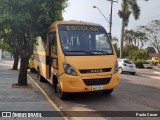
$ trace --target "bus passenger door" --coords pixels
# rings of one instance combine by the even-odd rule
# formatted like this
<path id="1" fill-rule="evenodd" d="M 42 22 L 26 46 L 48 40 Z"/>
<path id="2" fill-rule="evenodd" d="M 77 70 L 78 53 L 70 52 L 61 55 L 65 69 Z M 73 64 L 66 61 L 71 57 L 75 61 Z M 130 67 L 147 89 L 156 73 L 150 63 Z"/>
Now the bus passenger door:
<path id="1" fill-rule="evenodd" d="M 48 34 L 50 34 L 49 37 L 49 58 L 50 56 L 49 60 L 50 58 L 49 67 L 49 78 L 53 78 L 50 76 L 53 75 L 54 72 L 58 71 L 58 62 L 57 51 L 57 47 L 56 32 L 54 31 L 50 33 Z"/>

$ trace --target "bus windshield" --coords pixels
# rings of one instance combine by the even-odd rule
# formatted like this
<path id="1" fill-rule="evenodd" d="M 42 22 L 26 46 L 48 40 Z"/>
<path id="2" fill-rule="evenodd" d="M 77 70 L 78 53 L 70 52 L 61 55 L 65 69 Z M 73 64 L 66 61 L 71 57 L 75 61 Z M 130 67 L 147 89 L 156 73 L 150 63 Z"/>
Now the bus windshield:
<path id="1" fill-rule="evenodd" d="M 66 25 L 60 24 L 62 25 L 58 25 L 59 32 L 61 45 L 63 51 L 65 55 L 71 55 L 69 56 L 80 55 L 113 55 L 113 52 L 111 44 L 107 34 L 103 27 L 99 26 L 80 25 Z"/>

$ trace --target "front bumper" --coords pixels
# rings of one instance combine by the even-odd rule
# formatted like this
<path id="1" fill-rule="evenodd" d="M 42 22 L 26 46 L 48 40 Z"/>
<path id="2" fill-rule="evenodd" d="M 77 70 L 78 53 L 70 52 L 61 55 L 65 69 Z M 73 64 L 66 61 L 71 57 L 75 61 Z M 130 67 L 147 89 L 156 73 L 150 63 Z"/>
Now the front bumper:
<path id="1" fill-rule="evenodd" d="M 123 71 L 126 72 L 136 72 L 136 68 L 134 67 L 123 67 Z"/>
<path id="2" fill-rule="evenodd" d="M 119 73 L 116 73 L 112 75 L 100 76 L 91 76 L 93 77 L 89 76 L 82 77 L 80 76 L 73 76 L 65 74 L 63 74 L 59 77 L 61 85 L 62 91 L 65 92 L 88 92 L 92 91 L 92 86 L 86 85 L 83 80 L 84 79 L 97 79 L 110 78 L 110 82 L 107 84 L 103 85 L 101 90 L 111 89 L 116 87 L 117 85 L 118 87 L 119 81 Z"/>

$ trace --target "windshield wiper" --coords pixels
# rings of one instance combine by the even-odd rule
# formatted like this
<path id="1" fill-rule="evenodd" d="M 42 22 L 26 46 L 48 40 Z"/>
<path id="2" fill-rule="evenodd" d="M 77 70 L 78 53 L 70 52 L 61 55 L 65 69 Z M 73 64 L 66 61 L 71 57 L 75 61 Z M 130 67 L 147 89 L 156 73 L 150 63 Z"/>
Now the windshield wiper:
<path id="1" fill-rule="evenodd" d="M 112 53 L 109 53 L 105 51 L 94 50 L 96 51 L 88 51 L 91 52 L 99 52 L 104 53 L 108 55 L 112 55 Z"/>
<path id="2" fill-rule="evenodd" d="M 92 51 L 86 51 L 80 50 L 76 51 L 72 50 L 74 51 L 64 51 L 67 52 L 81 52 L 88 53 L 93 55 Z"/>

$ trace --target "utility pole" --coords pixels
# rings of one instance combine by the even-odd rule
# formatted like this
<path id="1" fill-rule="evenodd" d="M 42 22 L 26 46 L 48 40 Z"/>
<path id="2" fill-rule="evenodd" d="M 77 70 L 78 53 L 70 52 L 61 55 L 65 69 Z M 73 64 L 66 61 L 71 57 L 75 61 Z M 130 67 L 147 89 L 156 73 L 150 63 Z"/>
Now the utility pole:
<path id="1" fill-rule="evenodd" d="M 108 34 L 111 40 L 111 23 L 105 16 L 98 7 L 94 6 L 92 7 L 97 9 L 98 9 L 98 10 L 101 14 L 106 20 L 109 24 L 110 25 L 109 29 L 110 33 L 108 33 Z"/>
<path id="2" fill-rule="evenodd" d="M 118 3 L 118 0 L 114 1 L 115 0 L 106 0 L 111 2 L 111 6 L 110 17 L 110 31 L 109 29 L 110 33 L 110 38 L 112 42 L 112 16 L 113 8 L 113 4 L 114 2 Z"/>
<path id="3" fill-rule="evenodd" d="M 93 7 L 93 8 L 97 8 L 98 10 L 103 16 L 107 21 L 109 24 L 109 33 L 107 34 L 111 34 L 109 36 L 112 42 L 112 18 L 113 4 L 114 2 L 118 3 L 118 0 L 114 1 L 115 0 L 107 0 L 105 1 L 110 1 L 111 3 L 110 17 L 110 20 L 108 20 L 98 7 L 94 6 Z"/>

